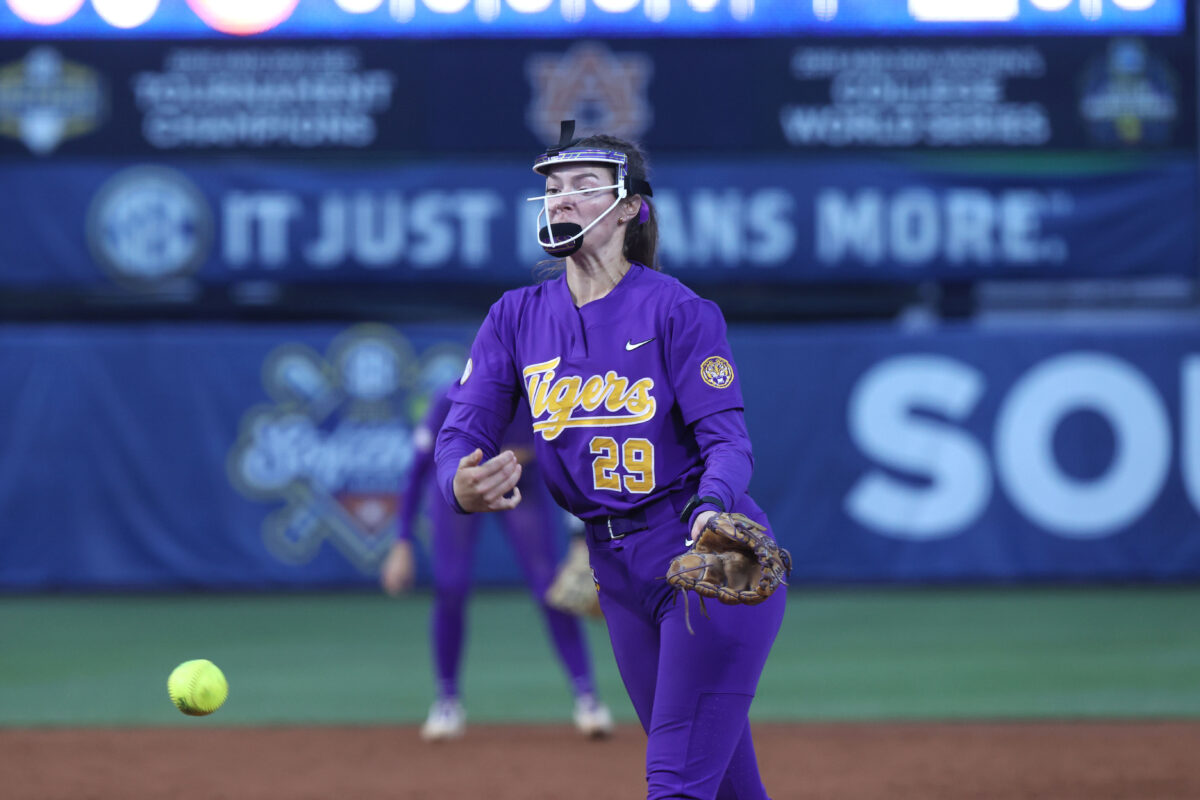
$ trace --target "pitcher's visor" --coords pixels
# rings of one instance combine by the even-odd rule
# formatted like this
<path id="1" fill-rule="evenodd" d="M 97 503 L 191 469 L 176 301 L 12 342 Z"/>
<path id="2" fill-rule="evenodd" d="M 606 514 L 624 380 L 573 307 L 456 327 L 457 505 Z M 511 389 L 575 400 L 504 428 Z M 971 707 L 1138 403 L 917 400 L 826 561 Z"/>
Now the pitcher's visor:
<path id="1" fill-rule="evenodd" d="M 538 243 L 551 255 L 557 257 L 567 257 L 582 248 L 582 236 L 630 194 L 641 194 L 649 196 L 653 193 L 645 180 L 631 179 L 628 169 L 628 156 L 623 152 L 592 148 L 564 149 L 560 147 L 551 149 L 536 159 L 532 170 L 543 176 L 549 175 L 550 169 L 555 166 L 596 163 L 613 168 L 616 182 L 611 185 L 527 198 L 529 202 L 543 202 L 536 221 Z M 611 205 L 592 222 L 582 227 L 573 223 L 551 223 L 548 204 L 549 198 L 591 193 L 600 191 L 615 191 L 616 197 Z M 564 128 L 563 137 L 569 140 L 569 132 Z"/>

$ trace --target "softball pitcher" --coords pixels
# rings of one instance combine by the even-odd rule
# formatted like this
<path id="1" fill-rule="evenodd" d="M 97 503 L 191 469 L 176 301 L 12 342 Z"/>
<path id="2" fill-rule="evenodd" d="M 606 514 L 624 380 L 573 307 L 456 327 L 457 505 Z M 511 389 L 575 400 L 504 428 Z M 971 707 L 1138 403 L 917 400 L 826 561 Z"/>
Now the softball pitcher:
<path id="1" fill-rule="evenodd" d="M 494 304 L 479 331 L 436 446 L 437 477 L 447 500 L 462 512 L 508 510 L 522 502 L 522 463 L 502 445 L 504 432 L 522 399 L 530 406 L 538 462 L 557 503 L 586 522 L 591 561 L 618 668 L 648 739 L 646 754 L 647 798 L 762 800 L 767 797 L 758 772 L 748 714 L 763 667 L 782 622 L 787 596 L 782 589 L 755 607 L 708 603 L 707 615 L 691 612 L 689 633 L 684 601 L 664 579 L 669 565 L 716 511 L 739 512 L 766 526 L 766 516 L 746 493 L 752 470 L 751 448 L 744 422 L 741 391 L 720 309 L 656 269 L 657 222 L 643 154 L 634 145 L 606 135 L 572 140 L 574 123 L 564 122 L 561 142 L 536 159 L 533 170 L 546 179 L 538 221 L 538 241 L 551 255 L 566 258 L 562 273 L 537 285 L 506 293 Z"/>
<path id="2" fill-rule="evenodd" d="M 503 439 L 525 464 L 525 478 L 521 483 L 528 503 L 499 517 L 501 526 L 514 551 L 527 583 L 542 612 L 554 646 L 575 695 L 573 720 L 580 733 L 597 739 L 611 733 L 613 725 L 610 711 L 596 697 L 591 666 L 580 619 L 547 606 L 544 598 L 557 570 L 556 549 L 564 535 L 559 513 L 547 491 L 533 460 L 532 439 L 527 410 L 522 423 L 513 425 L 509 437 Z M 430 493 L 428 510 L 432 525 L 432 560 L 434 583 L 431 629 L 437 697 L 421 730 L 422 738 L 429 741 L 457 738 L 465 732 L 466 714 L 460 698 L 459 685 L 471 571 L 482 518 L 457 515 L 438 493 Z M 397 539 L 381 570 L 381 585 L 389 594 L 396 595 L 412 586 L 415 575 L 413 544 L 415 523 L 432 474 L 434 438 L 451 405 L 444 389 L 432 402 L 424 419 L 415 431 L 416 456 L 405 492 Z"/>

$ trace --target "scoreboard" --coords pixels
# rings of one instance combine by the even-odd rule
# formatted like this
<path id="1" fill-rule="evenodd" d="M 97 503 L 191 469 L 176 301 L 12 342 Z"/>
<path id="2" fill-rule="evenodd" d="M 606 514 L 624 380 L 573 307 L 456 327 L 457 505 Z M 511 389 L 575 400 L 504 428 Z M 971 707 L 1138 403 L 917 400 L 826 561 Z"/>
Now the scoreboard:
<path id="1" fill-rule="evenodd" d="M 194 39 L 251 36 L 279 38 L 536 37 L 601 36 L 630 37 L 881 36 L 1109 35 L 1118 34 L 1168 35 L 1184 31 L 1186 23 L 1185 0 L 5 0 L 0 5 L 0 38 L 119 38 Z"/>

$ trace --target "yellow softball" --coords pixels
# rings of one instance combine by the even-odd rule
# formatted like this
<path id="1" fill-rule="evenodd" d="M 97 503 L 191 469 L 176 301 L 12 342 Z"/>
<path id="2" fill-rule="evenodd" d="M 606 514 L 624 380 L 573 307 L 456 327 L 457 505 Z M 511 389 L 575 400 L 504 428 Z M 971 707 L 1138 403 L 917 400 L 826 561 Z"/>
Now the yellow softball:
<path id="1" fill-rule="evenodd" d="M 210 661 L 205 659 L 197 659 L 183 662 L 172 671 L 167 682 L 169 696 L 177 708 L 185 714 L 195 716 L 207 715 L 217 710 L 225 701 L 228 695 L 228 683 L 222 671 Z"/>

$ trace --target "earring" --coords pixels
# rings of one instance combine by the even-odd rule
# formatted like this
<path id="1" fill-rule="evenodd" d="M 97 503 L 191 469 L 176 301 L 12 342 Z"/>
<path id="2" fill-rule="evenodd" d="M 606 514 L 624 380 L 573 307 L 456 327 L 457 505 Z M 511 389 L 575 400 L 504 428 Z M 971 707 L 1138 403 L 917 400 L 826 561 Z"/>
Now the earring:
<path id="1" fill-rule="evenodd" d="M 618 223 L 620 224 L 624 224 L 627 220 L 623 217 L 619 217 L 618 219 Z"/>

